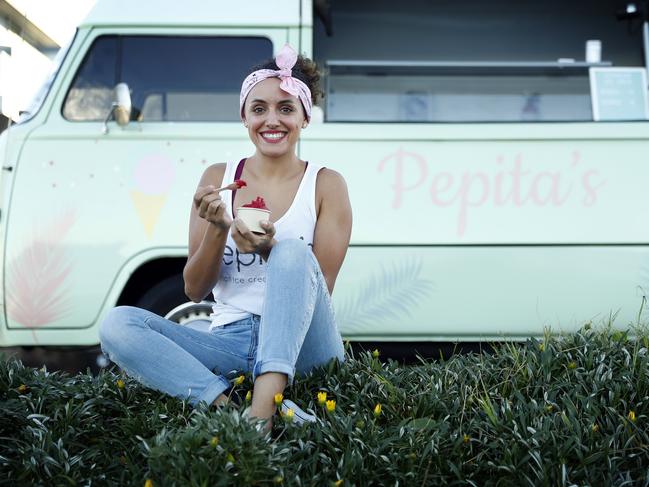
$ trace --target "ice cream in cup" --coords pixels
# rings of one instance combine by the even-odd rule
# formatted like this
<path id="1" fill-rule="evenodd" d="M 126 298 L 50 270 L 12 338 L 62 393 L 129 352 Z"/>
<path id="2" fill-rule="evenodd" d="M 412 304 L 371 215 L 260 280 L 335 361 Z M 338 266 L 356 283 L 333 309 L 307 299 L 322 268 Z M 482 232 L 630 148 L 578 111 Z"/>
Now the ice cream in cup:
<path id="1" fill-rule="evenodd" d="M 249 203 L 237 208 L 237 215 L 246 225 L 252 232 L 264 234 L 267 232 L 261 227 L 260 222 L 265 221 L 269 221 L 271 212 L 266 207 L 264 199 L 258 196 L 256 199 Z"/>

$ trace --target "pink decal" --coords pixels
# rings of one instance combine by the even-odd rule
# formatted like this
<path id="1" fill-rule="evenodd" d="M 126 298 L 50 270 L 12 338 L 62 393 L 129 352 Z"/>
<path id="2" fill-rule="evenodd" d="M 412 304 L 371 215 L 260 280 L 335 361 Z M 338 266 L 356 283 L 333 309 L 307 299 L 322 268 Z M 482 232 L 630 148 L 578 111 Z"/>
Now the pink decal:
<path id="1" fill-rule="evenodd" d="M 70 302 L 65 285 L 72 266 L 65 254 L 65 248 L 61 243 L 76 220 L 76 212 L 70 210 L 39 231 L 35 231 L 32 237 L 24 240 L 32 242 L 25 246 L 21 253 L 9 263 L 7 275 L 7 314 L 9 319 L 31 329 L 36 343 L 35 329 L 58 320 L 65 316 L 70 311 Z"/>
<path id="2" fill-rule="evenodd" d="M 134 174 L 135 186 L 135 190 L 147 195 L 156 195 L 166 193 L 171 188 L 176 175 L 175 167 L 171 160 L 165 156 L 157 154 L 153 154 L 145 157 L 139 161 L 135 168 Z"/>
<path id="3" fill-rule="evenodd" d="M 588 170 L 582 177 L 582 184 L 584 189 L 587 193 L 582 200 L 582 204 L 589 207 L 595 204 L 597 200 L 597 191 L 605 185 L 605 180 L 596 185 L 592 185 L 590 180 L 592 175 L 593 177 L 599 172 L 594 170 Z"/>
<path id="4" fill-rule="evenodd" d="M 599 175 L 597 171 L 583 168 L 580 152 L 576 150 L 570 153 L 570 158 L 563 170 L 553 172 L 524 167 L 523 154 L 516 154 L 511 164 L 507 167 L 505 155 L 499 154 L 496 158 L 495 167 L 486 167 L 482 164 L 480 170 L 459 172 L 463 169 L 454 165 L 454 172 L 433 172 L 428 189 L 433 207 L 448 207 L 457 205 L 457 233 L 460 237 L 465 234 L 468 224 L 470 208 L 476 208 L 491 204 L 497 207 L 507 206 L 520 208 L 528 205 L 540 207 L 561 207 L 573 197 L 573 204 L 579 195 L 572 195 L 579 180 L 585 194 L 581 201 L 583 206 L 591 206 L 596 204 L 599 190 L 605 184 L 606 180 L 592 181 Z M 393 192 L 392 208 L 398 211 L 404 204 L 405 194 L 426 188 L 425 182 L 429 172 L 429 163 L 423 155 L 404 150 L 401 146 L 397 151 L 380 160 L 377 169 L 382 173 L 390 162 L 395 161 L 394 177 L 392 186 Z M 583 169 L 580 174 L 575 171 L 578 165 Z"/>
<path id="5" fill-rule="evenodd" d="M 576 167 L 578 163 L 579 163 L 581 159 L 581 155 L 579 151 L 574 151 L 572 155 L 573 156 L 572 167 Z"/>
<path id="6" fill-rule="evenodd" d="M 559 173 L 552 173 L 544 171 L 537 174 L 533 179 L 529 194 L 532 200 L 539 206 L 544 206 L 551 202 L 557 207 L 567 200 L 571 187 L 562 199 L 559 192 L 560 181 L 561 177 Z M 547 186 L 546 191 L 541 195 L 542 186 Z M 544 180 L 548 183 L 543 185 Z"/>
<path id="7" fill-rule="evenodd" d="M 506 175 L 502 169 L 496 173 L 494 180 L 494 202 L 495 206 L 504 206 L 507 202 L 509 198 L 503 197 L 502 190 L 503 177 Z M 497 164 L 502 165 L 504 158 L 501 154 L 497 158 Z"/>
<path id="8" fill-rule="evenodd" d="M 521 185 L 522 179 L 525 175 L 529 174 L 529 171 L 522 171 L 522 157 L 519 153 L 515 158 L 514 168 L 511 172 L 512 177 L 513 181 L 512 186 L 512 197 L 514 205 L 520 207 L 524 204 L 526 200 L 521 199 Z"/>
<path id="9" fill-rule="evenodd" d="M 484 204 L 487 200 L 489 192 L 489 181 L 486 174 L 480 172 L 473 174 L 467 172 L 463 176 L 461 184 L 458 193 L 460 204 L 458 219 L 457 234 L 460 236 L 464 234 L 466 228 L 467 214 L 467 210 L 469 206 L 478 207 Z M 473 201 L 470 198 L 471 187 L 473 186 L 473 181 L 481 180 L 481 185 L 480 196 Z"/>
<path id="10" fill-rule="evenodd" d="M 433 178 L 430 191 L 432 200 L 434 205 L 441 206 L 449 206 L 453 204 L 455 197 L 450 198 L 446 201 L 443 201 L 440 197 L 441 193 L 445 192 L 452 186 L 454 178 L 450 173 L 446 172 L 442 172 L 435 175 Z M 445 179 L 444 185 L 440 187 L 439 182 L 443 180 Z"/>
<path id="11" fill-rule="evenodd" d="M 394 191 L 394 198 L 391 206 L 395 209 L 401 208 L 403 195 L 404 191 L 411 191 L 417 188 L 424 182 L 427 177 L 428 171 L 428 167 L 425 158 L 418 153 L 404 151 L 401 147 L 394 153 L 389 155 L 380 161 L 378 167 L 378 172 L 383 172 L 387 162 L 393 159 L 396 161 L 394 183 L 392 187 Z M 413 160 L 418 167 L 419 172 L 419 176 L 415 183 L 406 186 L 404 182 L 405 178 L 405 162 L 409 159 Z"/>
<path id="12" fill-rule="evenodd" d="M 175 164 L 167 157 L 157 154 L 152 154 L 140 160 L 135 169 L 134 177 L 135 187 L 129 192 L 138 217 L 148 238 L 152 237 L 161 212 L 166 202 L 168 192 L 171 188 L 176 176 Z M 121 188 L 124 183 L 120 183 Z"/>

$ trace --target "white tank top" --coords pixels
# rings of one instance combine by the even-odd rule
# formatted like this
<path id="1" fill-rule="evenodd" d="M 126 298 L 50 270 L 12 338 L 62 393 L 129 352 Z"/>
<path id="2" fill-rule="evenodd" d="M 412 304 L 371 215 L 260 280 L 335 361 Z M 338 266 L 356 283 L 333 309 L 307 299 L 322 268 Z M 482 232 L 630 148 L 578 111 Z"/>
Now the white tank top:
<path id="1" fill-rule="evenodd" d="M 261 315 L 265 292 L 266 264 L 258 254 L 240 253 L 230 233 L 228 233 L 218 281 L 212 292 L 216 300 L 210 317 L 211 323 L 209 329 L 243 319 L 253 314 Z M 275 240 L 298 238 L 304 240 L 312 248 L 316 219 L 315 197 L 317 174 L 322 167 L 308 163 L 294 199 L 286 213 L 274 223 L 276 231 Z M 238 162 L 228 162 L 225 170 L 222 186 L 228 185 L 234 181 Z M 232 217 L 232 198 L 230 193 L 226 193 L 224 200 L 228 214 Z"/>

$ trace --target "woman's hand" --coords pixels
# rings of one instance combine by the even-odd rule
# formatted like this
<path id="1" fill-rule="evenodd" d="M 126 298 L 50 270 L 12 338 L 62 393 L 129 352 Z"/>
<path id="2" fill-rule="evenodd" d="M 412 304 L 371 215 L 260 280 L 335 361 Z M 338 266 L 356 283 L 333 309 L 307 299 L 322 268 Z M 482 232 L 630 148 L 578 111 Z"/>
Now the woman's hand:
<path id="1" fill-rule="evenodd" d="M 194 196 L 194 205 L 200 217 L 222 229 L 227 230 L 233 222 L 227 213 L 225 204 L 214 186 L 209 185 L 207 186 L 198 188 Z"/>
<path id="2" fill-rule="evenodd" d="M 254 234 L 240 218 L 236 218 L 231 226 L 231 235 L 237 246 L 240 253 L 258 253 L 264 260 L 268 259 L 270 252 L 276 241 L 274 238 L 275 232 L 275 226 L 269 221 L 260 223 L 261 227 L 266 231 L 266 234 Z"/>

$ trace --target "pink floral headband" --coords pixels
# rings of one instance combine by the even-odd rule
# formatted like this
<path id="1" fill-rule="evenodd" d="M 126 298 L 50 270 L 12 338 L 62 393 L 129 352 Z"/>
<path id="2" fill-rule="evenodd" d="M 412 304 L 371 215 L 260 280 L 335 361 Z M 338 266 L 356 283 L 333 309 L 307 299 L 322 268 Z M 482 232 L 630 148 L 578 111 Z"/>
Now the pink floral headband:
<path id="1" fill-rule="evenodd" d="M 281 79 L 280 88 L 286 92 L 298 98 L 301 102 L 305 110 L 307 122 L 311 119 L 312 104 L 311 93 L 306 84 L 297 78 L 292 77 L 292 69 L 297 61 L 297 53 L 293 50 L 289 44 L 285 45 L 276 57 L 275 60 L 279 70 L 263 69 L 255 71 L 247 76 L 243 81 L 240 94 L 240 115 L 243 120 L 244 114 L 243 110 L 245 101 L 248 95 L 254 86 L 265 79 L 273 77 L 278 77 Z"/>

